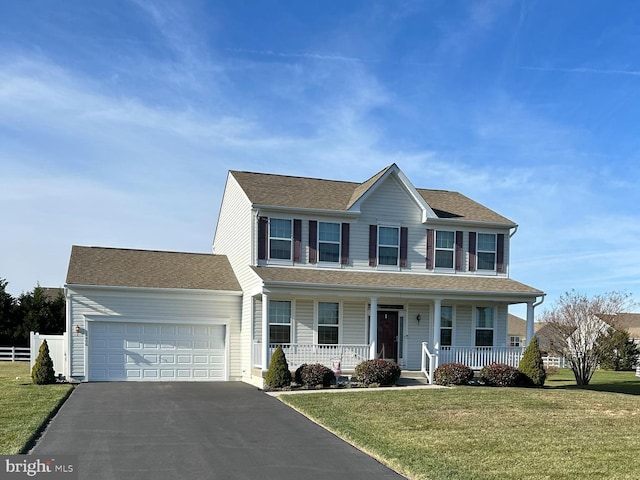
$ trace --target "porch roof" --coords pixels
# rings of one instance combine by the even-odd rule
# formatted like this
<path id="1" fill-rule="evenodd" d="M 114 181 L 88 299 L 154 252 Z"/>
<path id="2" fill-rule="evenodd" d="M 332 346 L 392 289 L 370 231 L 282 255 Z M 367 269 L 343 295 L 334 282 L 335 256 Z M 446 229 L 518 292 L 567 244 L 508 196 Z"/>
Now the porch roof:
<path id="1" fill-rule="evenodd" d="M 266 286 L 275 286 L 282 285 L 306 288 L 320 287 L 351 288 L 355 290 L 367 289 L 376 290 L 395 290 L 426 294 L 488 294 L 508 296 L 533 297 L 544 295 L 542 291 L 508 278 L 479 276 L 419 274 L 388 272 L 374 272 L 352 271 L 306 268 L 268 267 L 252 267 L 253 271 L 261 278 Z"/>

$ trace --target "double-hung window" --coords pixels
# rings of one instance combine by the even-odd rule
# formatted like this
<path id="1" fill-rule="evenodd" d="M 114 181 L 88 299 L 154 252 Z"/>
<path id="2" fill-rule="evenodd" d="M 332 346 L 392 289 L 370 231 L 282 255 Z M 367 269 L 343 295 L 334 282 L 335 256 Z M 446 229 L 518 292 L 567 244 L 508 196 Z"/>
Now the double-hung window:
<path id="1" fill-rule="evenodd" d="M 287 344 L 291 343 L 291 301 L 269 301 L 269 342 L 272 344 Z"/>
<path id="2" fill-rule="evenodd" d="M 339 344 L 339 303 L 327 302 L 318 302 L 318 344 Z"/>
<path id="3" fill-rule="evenodd" d="M 496 253 L 497 249 L 496 238 L 496 234 L 479 233 L 477 240 L 477 266 L 478 270 L 487 270 L 496 271 Z"/>
<path id="4" fill-rule="evenodd" d="M 453 322 L 453 306 L 441 306 L 441 320 L 440 343 L 440 347 L 447 346 L 452 346 Z"/>
<path id="5" fill-rule="evenodd" d="M 269 222 L 269 259 L 292 260 L 292 221 L 289 219 L 285 219 L 271 218 Z"/>
<path id="6" fill-rule="evenodd" d="M 493 346 L 494 334 L 494 325 L 495 321 L 494 314 L 495 310 L 491 307 L 476 307 L 475 314 L 475 346 Z"/>
<path id="7" fill-rule="evenodd" d="M 520 336 L 509 336 L 509 346 L 512 347 L 519 347 L 521 344 L 521 340 Z"/>
<path id="8" fill-rule="evenodd" d="M 398 266 L 399 254 L 400 229 L 396 227 L 380 226 L 378 229 L 378 265 L 394 266 Z"/>
<path id="9" fill-rule="evenodd" d="M 453 231 L 435 231 L 435 268 L 446 268 L 450 269 L 454 268 L 454 256 L 455 242 L 454 237 L 455 235 Z"/>
<path id="10" fill-rule="evenodd" d="M 339 223 L 319 222 L 318 241 L 318 246 L 319 262 L 329 262 L 338 263 L 340 260 L 340 247 L 341 227 Z"/>

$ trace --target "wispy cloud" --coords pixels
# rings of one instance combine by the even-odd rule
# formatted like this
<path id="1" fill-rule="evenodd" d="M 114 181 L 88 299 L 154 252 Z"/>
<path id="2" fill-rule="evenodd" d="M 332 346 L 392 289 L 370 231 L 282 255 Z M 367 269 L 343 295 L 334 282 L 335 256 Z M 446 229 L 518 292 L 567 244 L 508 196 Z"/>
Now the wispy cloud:
<path id="1" fill-rule="evenodd" d="M 560 67 L 546 67 L 524 66 L 518 67 L 522 70 L 556 73 L 597 74 L 595 75 L 610 75 L 633 76 L 633 77 L 640 76 L 640 71 L 634 70 L 612 69 L 593 68 L 583 67 L 570 67 L 566 68 Z"/>

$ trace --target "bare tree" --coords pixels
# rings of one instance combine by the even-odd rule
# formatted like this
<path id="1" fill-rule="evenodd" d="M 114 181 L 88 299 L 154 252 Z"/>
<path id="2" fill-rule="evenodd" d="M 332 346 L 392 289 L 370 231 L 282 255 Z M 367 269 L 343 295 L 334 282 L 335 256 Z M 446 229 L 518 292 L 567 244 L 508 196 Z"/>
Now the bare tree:
<path id="1" fill-rule="evenodd" d="M 603 321 L 602 318 L 614 318 L 616 314 L 626 311 L 632 305 L 630 293 L 610 292 L 592 297 L 571 290 L 563 294 L 550 309 L 546 310 L 542 316 L 543 321 L 547 322 L 551 349 L 554 354 L 563 355 L 568 361 L 578 385 L 588 385 L 598 365 L 599 358 L 597 345 L 600 335 L 612 325 Z"/>

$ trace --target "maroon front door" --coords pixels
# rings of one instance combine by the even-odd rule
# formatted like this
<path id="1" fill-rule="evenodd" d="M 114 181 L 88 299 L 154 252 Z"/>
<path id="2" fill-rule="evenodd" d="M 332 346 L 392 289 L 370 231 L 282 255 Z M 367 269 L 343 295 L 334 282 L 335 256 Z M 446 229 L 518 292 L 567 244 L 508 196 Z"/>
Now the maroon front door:
<path id="1" fill-rule="evenodd" d="M 377 348 L 379 357 L 392 360 L 398 362 L 398 312 L 378 312 L 377 323 Z"/>

